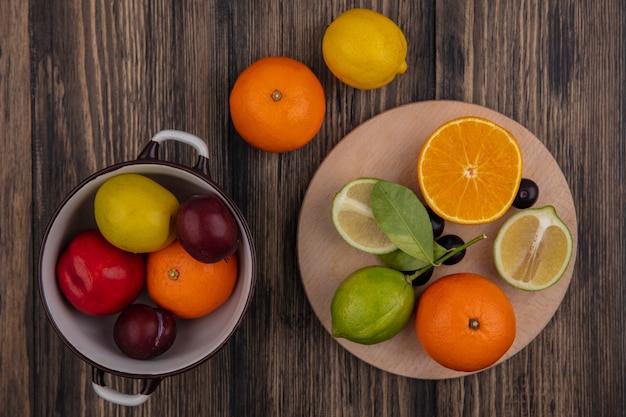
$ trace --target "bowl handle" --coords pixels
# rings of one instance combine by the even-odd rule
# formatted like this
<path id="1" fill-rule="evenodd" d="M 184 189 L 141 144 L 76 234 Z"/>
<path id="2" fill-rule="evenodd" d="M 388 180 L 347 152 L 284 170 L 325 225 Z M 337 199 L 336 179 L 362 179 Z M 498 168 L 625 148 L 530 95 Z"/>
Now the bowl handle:
<path id="1" fill-rule="evenodd" d="M 92 386 L 95 392 L 102 398 L 113 403 L 126 406 L 137 406 L 142 404 L 147 401 L 150 396 L 158 386 L 162 380 L 161 378 L 147 378 L 143 379 L 143 385 L 140 393 L 136 394 L 124 394 L 106 386 L 104 382 L 104 371 L 96 367 L 93 367 L 92 382 Z"/>
<path id="2" fill-rule="evenodd" d="M 203 140 L 196 136 L 186 132 L 175 130 L 162 130 L 154 135 L 152 138 L 140 153 L 137 159 L 147 159 L 158 160 L 159 143 L 169 140 L 175 140 L 192 146 L 198 152 L 198 159 L 193 168 L 199 171 L 210 179 L 210 173 L 208 167 L 208 148 L 206 144 Z"/>

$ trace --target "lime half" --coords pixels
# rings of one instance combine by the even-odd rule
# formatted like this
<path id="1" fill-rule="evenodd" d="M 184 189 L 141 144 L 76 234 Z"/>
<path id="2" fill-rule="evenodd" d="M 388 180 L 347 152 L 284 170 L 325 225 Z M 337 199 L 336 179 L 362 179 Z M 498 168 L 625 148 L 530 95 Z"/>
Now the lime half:
<path id="1" fill-rule="evenodd" d="M 370 197 L 373 187 L 380 180 L 372 178 L 359 178 L 349 182 L 335 195 L 332 205 L 332 222 L 339 235 L 351 246 L 367 253 L 376 254 L 387 254 L 397 249 L 396 245 L 392 243 L 380 228 L 373 216 L 370 204 Z"/>
<path id="2" fill-rule="evenodd" d="M 502 225 L 494 242 L 494 262 L 500 276 L 511 285 L 517 288 L 530 291 L 538 291 L 552 286 L 562 277 L 568 266 L 573 252 L 573 242 L 570 230 L 559 217 L 553 206 L 546 206 L 542 208 L 523 210 L 513 215 Z"/>

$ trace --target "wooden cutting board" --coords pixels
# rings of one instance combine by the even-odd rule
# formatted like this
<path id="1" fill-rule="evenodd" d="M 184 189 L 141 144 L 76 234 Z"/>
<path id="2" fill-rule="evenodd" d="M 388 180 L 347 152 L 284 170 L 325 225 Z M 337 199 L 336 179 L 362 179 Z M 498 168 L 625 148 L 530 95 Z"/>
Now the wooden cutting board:
<path id="1" fill-rule="evenodd" d="M 489 278 L 503 289 L 513 304 L 517 320 L 517 335 L 512 347 L 498 363 L 517 353 L 536 337 L 551 319 L 562 301 L 571 281 L 577 246 L 577 223 L 575 209 L 569 187 L 558 165 L 550 153 L 536 137 L 521 125 L 500 113 L 477 105 L 451 101 L 427 101 L 409 104 L 385 112 L 360 125 L 339 142 L 319 167 L 306 192 L 300 214 L 297 239 L 299 263 L 303 285 L 312 308 L 326 329 L 331 332 L 330 305 L 334 292 L 342 280 L 358 268 L 379 263 L 375 256 L 363 253 L 348 246 L 334 230 L 330 214 L 332 200 L 336 192 L 347 182 L 358 177 L 374 177 L 402 184 L 412 189 L 421 198 L 417 181 L 416 168 L 418 153 L 429 134 L 446 121 L 462 116 L 474 115 L 489 119 L 508 129 L 518 140 L 523 153 L 524 167 L 523 176 L 534 180 L 539 185 L 539 199 L 534 207 L 553 205 L 559 215 L 571 230 L 574 241 L 574 254 L 565 275 L 556 285 L 543 291 L 532 293 L 513 288 L 500 279 L 493 264 L 492 245 L 500 226 L 517 209 L 512 209 L 502 218 L 490 224 L 475 226 L 463 226 L 447 223 L 443 233 L 460 235 L 465 241 L 484 233 L 488 238 L 468 248 L 465 258 L 458 265 L 437 267 L 430 283 L 444 275 L 456 272 L 474 272 Z M 334 339 L 353 354 L 371 365 L 398 375 L 422 379 L 441 379 L 458 377 L 468 374 L 447 369 L 434 362 L 422 349 L 416 336 L 411 322 L 401 333 L 389 340 L 375 345 L 365 346 L 342 339 Z M 418 296 L 425 287 L 416 289 Z"/>

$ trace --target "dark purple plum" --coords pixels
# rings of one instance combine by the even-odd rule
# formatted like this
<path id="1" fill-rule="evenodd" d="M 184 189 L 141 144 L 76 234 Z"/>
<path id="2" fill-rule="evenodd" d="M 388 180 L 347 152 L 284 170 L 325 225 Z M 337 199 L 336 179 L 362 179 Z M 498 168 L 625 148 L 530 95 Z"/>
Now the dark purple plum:
<path id="1" fill-rule="evenodd" d="M 174 342 L 176 337 L 176 323 L 173 315 L 168 311 L 160 308 L 156 308 L 143 304 L 132 304 L 123 310 L 118 317 L 114 326 L 114 340 L 119 349 L 129 357 L 142 360 L 150 359 L 162 354 L 168 350 Z"/>
<path id="2" fill-rule="evenodd" d="M 239 228 L 232 214 L 224 202 L 214 195 L 208 194 L 196 194 L 187 198 L 180 206 L 176 219 L 176 235 L 182 247 L 195 259 L 204 263 L 214 263 L 226 258 L 237 250 L 239 242 Z"/>

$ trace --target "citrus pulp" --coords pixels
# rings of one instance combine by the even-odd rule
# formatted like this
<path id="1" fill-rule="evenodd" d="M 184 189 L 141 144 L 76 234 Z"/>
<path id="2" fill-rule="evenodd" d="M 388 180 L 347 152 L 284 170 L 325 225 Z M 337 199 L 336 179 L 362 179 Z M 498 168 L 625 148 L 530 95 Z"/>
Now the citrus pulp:
<path id="1" fill-rule="evenodd" d="M 501 227 L 494 242 L 494 259 L 496 267 L 501 277 L 512 286 L 522 289 L 532 291 L 542 290 L 551 286 L 560 280 L 568 266 L 573 252 L 573 241 L 570 230 L 558 216 L 553 206 L 546 206 L 541 208 L 521 210 L 509 218 Z"/>
<path id="2" fill-rule="evenodd" d="M 370 202 L 370 197 L 373 187 L 380 180 L 372 178 L 357 178 L 344 185 L 335 196 L 332 203 L 331 214 L 333 225 L 341 237 L 351 246 L 367 253 L 378 254 L 384 254 L 389 253 L 397 249 L 396 245 L 391 242 L 378 225 L 372 213 Z"/>
<path id="3" fill-rule="evenodd" d="M 489 120 L 472 116 L 465 116 L 446 122 L 429 136 L 421 149 L 418 160 L 417 171 L 419 186 L 426 203 L 434 212 L 445 220 L 460 224 L 481 224 L 493 221 L 503 216 L 512 205 L 520 185 L 523 167 L 522 152 L 516 139 L 509 131 Z"/>

